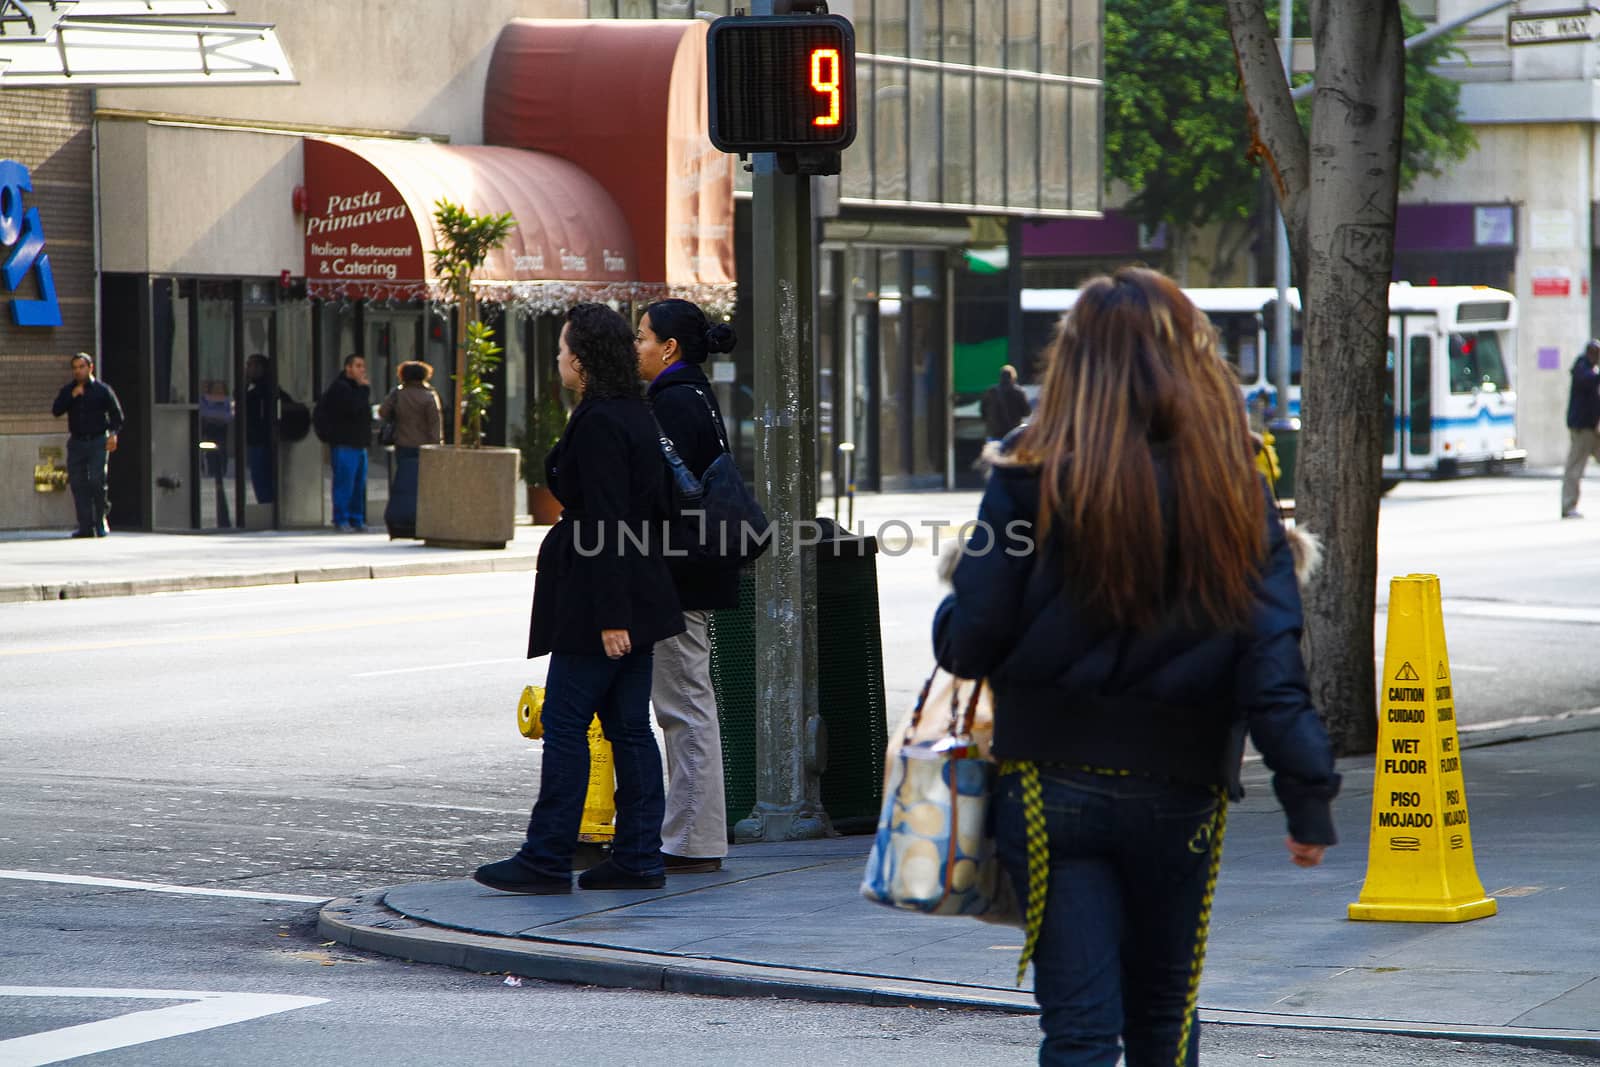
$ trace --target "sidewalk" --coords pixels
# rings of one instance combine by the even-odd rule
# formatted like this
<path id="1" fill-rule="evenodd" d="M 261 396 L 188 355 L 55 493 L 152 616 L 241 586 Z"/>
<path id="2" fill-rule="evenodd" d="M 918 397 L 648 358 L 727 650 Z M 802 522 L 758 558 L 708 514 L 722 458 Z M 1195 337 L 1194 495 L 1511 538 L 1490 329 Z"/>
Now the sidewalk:
<path id="1" fill-rule="evenodd" d="M 1592 717 L 1515 732 L 1482 733 L 1466 738 L 1466 774 L 1478 871 L 1486 889 L 1499 900 L 1499 915 L 1460 925 L 1350 922 L 1345 916 L 1365 877 L 1372 759 L 1345 760 L 1346 786 L 1337 810 L 1344 843 L 1311 872 L 1292 867 L 1285 854 L 1283 822 L 1260 764 L 1247 766 L 1248 799 L 1232 809 L 1200 1003 L 1205 1022 L 1354 1030 L 1508 1042 L 1600 1056 L 1600 861 L 1593 848 L 1600 821 L 1600 720 Z M 833 1002 L 1032 1011 L 1031 994 L 1012 985 L 1021 937 L 1015 929 L 891 912 L 861 900 L 857 890 L 870 837 L 736 847 L 720 873 L 673 876 L 664 891 L 575 893 L 563 898 L 498 894 L 466 879 L 392 887 L 329 903 L 321 913 L 320 932 L 346 944 L 412 960 L 579 983 L 726 996 L 779 996 Z"/>
<path id="2" fill-rule="evenodd" d="M 109 538 L 74 540 L 65 531 L 0 531 L 0 603 L 126 595 L 262 585 L 496 571 L 532 571 L 546 528 L 518 524 L 514 540 L 502 550 L 462 550 L 430 548 L 417 541 L 390 541 L 378 525 L 373 533 L 355 535 L 326 530 L 185 533 L 114 532 Z M 856 498 L 856 521 L 875 533 L 883 523 L 898 519 L 907 525 L 903 534 L 896 526 L 893 536 L 927 545 L 932 533 L 925 522 L 941 523 L 941 536 L 952 536 L 958 524 L 976 515 L 979 494 L 973 492 L 865 494 Z M 832 516 L 833 499 L 818 500 L 818 515 Z"/>
<path id="3" fill-rule="evenodd" d="M 461 550 L 426 547 L 421 541 L 390 541 L 384 533 L 349 534 L 331 530 L 176 534 L 117 532 L 108 538 L 74 540 L 59 532 L 9 534 L 0 544 L 0 603 L 169 592 L 247 586 L 477 572 L 534 570 L 537 549 L 547 528 L 518 525 L 514 541 L 501 550 Z"/>

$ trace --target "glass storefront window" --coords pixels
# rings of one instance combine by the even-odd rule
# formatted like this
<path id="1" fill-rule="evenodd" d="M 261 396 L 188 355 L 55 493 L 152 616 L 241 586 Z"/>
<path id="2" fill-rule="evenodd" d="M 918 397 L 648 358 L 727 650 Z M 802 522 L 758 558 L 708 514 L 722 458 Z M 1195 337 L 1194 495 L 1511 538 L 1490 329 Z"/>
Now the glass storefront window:
<path id="1" fill-rule="evenodd" d="M 943 120 L 942 188 L 944 201 L 948 203 L 972 203 L 974 198 L 972 121 L 972 76 L 945 71 L 943 78 Z"/>
<path id="2" fill-rule="evenodd" d="M 593 19 L 608 18 L 615 18 L 617 13 L 616 8 L 616 0 L 589 0 L 588 7 L 589 17 Z"/>
<path id="3" fill-rule="evenodd" d="M 941 199 L 940 180 L 941 161 L 940 128 L 940 75 L 938 71 L 914 69 L 910 72 L 911 136 L 909 178 L 910 200 L 935 203 Z"/>
<path id="4" fill-rule="evenodd" d="M 1039 0 L 1039 13 L 1040 53 L 1038 70 L 1043 73 L 1066 75 L 1071 74 L 1071 52 L 1072 30 L 1070 10 L 1070 0 Z"/>
<path id="5" fill-rule="evenodd" d="M 873 13 L 875 32 L 874 52 L 879 55 L 904 57 L 908 55 L 908 43 L 907 0 L 875 0 Z"/>
<path id="6" fill-rule="evenodd" d="M 973 38 L 974 0 L 943 0 L 942 23 L 943 61 L 947 63 L 968 64 L 973 63 Z"/>
<path id="7" fill-rule="evenodd" d="M 695 5 L 691 0 L 656 0 L 656 17 L 663 19 L 684 19 L 693 17 Z"/>
<path id="8" fill-rule="evenodd" d="M 650 19 L 655 17 L 655 5 L 654 0 L 618 0 L 618 8 L 617 17 L 624 18 Z"/>
<path id="9" fill-rule="evenodd" d="M 1038 0 L 1009 0 L 1005 3 L 1006 17 L 1006 67 L 1011 70 L 1038 72 L 1039 68 L 1039 47 Z"/>
<path id="10" fill-rule="evenodd" d="M 1040 173 L 1039 208 L 1049 210 L 1064 210 L 1070 208 L 1070 135 L 1071 131 L 1070 86 L 1058 83 L 1043 83 L 1040 87 L 1040 128 L 1039 145 Z"/>
<path id="11" fill-rule="evenodd" d="M 946 461 L 944 411 L 947 400 L 944 288 L 944 255 L 938 252 L 920 251 L 911 254 L 912 280 L 909 323 L 909 350 L 911 385 L 911 405 L 908 414 L 913 421 L 910 474 L 924 480 L 945 475 Z"/>
<path id="12" fill-rule="evenodd" d="M 1080 210 L 1099 210 L 1102 183 L 1099 170 L 1101 138 L 1101 97 L 1098 89 L 1074 87 L 1072 93 L 1071 132 L 1073 180 L 1072 185 L 1072 208 Z"/>
<path id="13" fill-rule="evenodd" d="M 875 104 L 874 144 L 875 176 L 875 197 L 884 200 L 905 200 L 907 196 L 907 136 L 908 132 L 906 68 L 897 65 L 879 64 L 875 72 L 874 100 Z"/>
<path id="14" fill-rule="evenodd" d="M 1070 73 L 1074 76 L 1099 79 L 1102 75 L 1101 22 L 1101 0 L 1071 0 L 1072 66 Z"/>
<path id="15" fill-rule="evenodd" d="M 902 252 L 883 252 L 879 254 L 880 292 L 878 301 L 879 429 L 881 475 L 888 478 L 910 473 L 910 420 L 913 416 L 906 363 L 902 346 L 902 316 L 904 309 L 900 281 Z"/>
<path id="16" fill-rule="evenodd" d="M 975 34 L 976 66 L 1003 68 L 1005 64 L 1005 5 L 991 0 L 976 5 L 976 27 Z"/>
<path id="17" fill-rule="evenodd" d="M 873 196 L 874 144 L 875 131 L 873 102 L 875 98 L 875 63 L 862 60 L 857 65 L 857 137 L 842 157 L 840 184 L 841 196 L 868 199 Z M 741 167 L 736 169 L 736 174 L 749 180 Z"/>
<path id="18" fill-rule="evenodd" d="M 941 0 L 910 0 L 910 15 L 911 19 L 910 38 L 911 56 L 927 60 L 941 60 Z"/>
<path id="19" fill-rule="evenodd" d="M 230 528 L 236 524 L 238 501 L 234 499 L 235 405 L 234 387 L 235 319 L 237 310 L 230 284 L 202 282 L 196 287 L 195 350 L 199 386 L 198 403 L 200 470 L 201 479 L 199 525 L 202 529 Z"/>
<path id="20" fill-rule="evenodd" d="M 976 113 L 984 119 L 976 125 L 974 152 L 975 158 L 976 190 L 975 203 L 992 207 L 1005 204 L 1005 150 L 1006 146 L 1005 125 L 1001 120 L 1005 113 L 1005 82 L 1000 76 L 976 76 Z"/>
<path id="21" fill-rule="evenodd" d="M 160 404 L 180 404 L 192 402 L 189 341 L 190 287 L 182 286 L 174 279 L 153 279 L 152 284 L 152 323 L 154 346 L 154 402 Z"/>
<path id="22" fill-rule="evenodd" d="M 1006 85 L 1007 171 L 1007 203 L 1014 208 L 1030 209 L 1038 207 L 1040 184 L 1037 163 L 1040 144 L 1038 114 L 1040 82 L 1011 78 Z"/>

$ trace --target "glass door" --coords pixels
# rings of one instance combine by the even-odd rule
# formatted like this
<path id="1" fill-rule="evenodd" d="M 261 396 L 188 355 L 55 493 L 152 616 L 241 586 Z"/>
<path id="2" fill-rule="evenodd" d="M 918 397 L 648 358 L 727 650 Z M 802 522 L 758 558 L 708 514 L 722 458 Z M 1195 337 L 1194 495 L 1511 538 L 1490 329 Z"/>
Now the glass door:
<path id="1" fill-rule="evenodd" d="M 196 525 L 201 529 L 227 529 L 243 522 L 236 490 L 240 472 L 236 459 L 240 449 L 236 403 L 235 348 L 236 302 L 231 282 L 196 282 L 193 340 L 198 384 L 198 406 L 199 505 Z"/>
<path id="2" fill-rule="evenodd" d="M 250 529 L 274 529 L 277 525 L 279 470 L 278 449 L 280 407 L 278 396 L 276 321 L 269 290 L 258 284 L 248 284 L 242 315 L 243 347 L 244 356 L 242 408 L 245 484 L 238 494 L 241 504 L 240 526 Z"/>

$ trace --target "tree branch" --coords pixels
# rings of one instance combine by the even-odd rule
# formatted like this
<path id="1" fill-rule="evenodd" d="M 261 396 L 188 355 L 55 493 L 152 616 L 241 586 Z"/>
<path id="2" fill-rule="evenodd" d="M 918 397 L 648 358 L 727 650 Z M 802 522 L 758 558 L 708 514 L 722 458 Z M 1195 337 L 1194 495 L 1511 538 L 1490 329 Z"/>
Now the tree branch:
<path id="1" fill-rule="evenodd" d="M 1266 18 L 1263 0 L 1226 0 L 1228 24 L 1242 81 L 1252 143 L 1249 151 L 1264 162 L 1283 212 L 1297 263 L 1304 263 L 1309 191 L 1309 143 L 1291 98 L 1275 37 Z"/>

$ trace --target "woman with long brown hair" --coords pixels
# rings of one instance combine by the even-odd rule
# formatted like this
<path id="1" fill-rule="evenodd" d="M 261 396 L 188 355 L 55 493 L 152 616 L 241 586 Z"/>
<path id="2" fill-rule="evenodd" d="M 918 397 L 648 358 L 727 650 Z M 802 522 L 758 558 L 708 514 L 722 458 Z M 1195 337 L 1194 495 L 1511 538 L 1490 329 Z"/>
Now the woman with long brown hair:
<path id="1" fill-rule="evenodd" d="M 1044 1039 L 1039 1061 L 1050 1064 L 1194 1064 L 1199 1057 L 1195 1005 L 1229 796 L 1240 796 L 1238 777 L 1246 728 L 1275 775 L 1274 786 L 1288 817 L 1290 858 L 1312 867 L 1335 840 L 1330 804 L 1340 785 L 1326 732 L 1310 700 L 1299 645 L 1302 622 L 1293 551 L 1251 460 L 1250 438 L 1235 383 L 1217 354 L 1211 325 L 1171 280 L 1150 269 L 1126 268 L 1087 283 L 1050 347 L 1039 405 L 1033 420 L 997 446 L 975 536 L 953 574 L 953 591 L 936 616 L 933 638 L 940 663 L 960 676 L 988 678 L 995 700 L 993 751 L 1002 764 L 994 811 L 1000 856 L 1029 912 L 1023 962 L 1032 957 Z"/>

